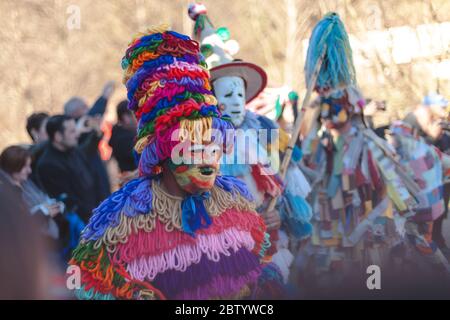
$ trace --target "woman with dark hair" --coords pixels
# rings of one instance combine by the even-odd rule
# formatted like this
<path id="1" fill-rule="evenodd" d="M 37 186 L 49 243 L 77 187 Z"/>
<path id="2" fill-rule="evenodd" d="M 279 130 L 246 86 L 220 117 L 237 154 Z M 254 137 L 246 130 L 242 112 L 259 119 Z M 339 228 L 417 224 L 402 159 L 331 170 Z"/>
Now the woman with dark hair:
<path id="1" fill-rule="evenodd" d="M 22 147 L 18 146 L 9 146 L 0 154 L 0 177 L 3 181 L 7 181 L 23 200 L 26 205 L 29 212 L 37 221 L 45 237 L 56 246 L 65 264 L 73 248 L 77 245 L 81 231 L 84 227 L 84 224 L 79 216 L 74 212 L 65 212 L 65 204 L 61 201 L 50 197 L 39 188 L 29 177 L 32 172 L 31 165 L 31 155 L 29 151 Z"/>
<path id="2" fill-rule="evenodd" d="M 31 155 L 29 151 L 19 146 L 9 146 L 0 154 L 0 175 L 3 175 L 4 179 L 10 183 L 21 195 L 29 211 L 33 216 L 37 217 L 44 229 L 45 235 L 55 240 L 59 238 L 59 229 L 57 224 L 54 220 L 55 217 L 64 211 L 64 204 L 53 199 L 51 199 L 36 186 L 29 178 L 31 171 Z"/>

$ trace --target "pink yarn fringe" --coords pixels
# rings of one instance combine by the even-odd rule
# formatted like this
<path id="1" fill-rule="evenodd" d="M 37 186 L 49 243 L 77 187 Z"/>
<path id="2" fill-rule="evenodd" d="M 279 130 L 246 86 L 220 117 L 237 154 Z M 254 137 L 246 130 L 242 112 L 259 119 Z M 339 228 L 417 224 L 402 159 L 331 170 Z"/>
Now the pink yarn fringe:
<path id="1" fill-rule="evenodd" d="M 181 231 L 177 230 L 167 232 L 163 223 L 156 219 L 155 224 L 155 228 L 149 233 L 141 230 L 136 233 L 129 235 L 127 243 L 119 243 L 113 257 L 114 262 L 130 262 L 143 256 L 158 255 L 184 244 L 189 245 L 194 245 L 198 242 L 197 238 L 201 235 L 215 234 L 219 234 L 232 227 L 239 231 L 251 232 L 255 229 L 259 229 L 259 216 L 251 212 L 244 212 L 233 209 L 228 209 L 222 213 L 219 217 L 212 217 L 212 223 L 208 228 L 198 230 L 197 237 L 195 238 Z"/>

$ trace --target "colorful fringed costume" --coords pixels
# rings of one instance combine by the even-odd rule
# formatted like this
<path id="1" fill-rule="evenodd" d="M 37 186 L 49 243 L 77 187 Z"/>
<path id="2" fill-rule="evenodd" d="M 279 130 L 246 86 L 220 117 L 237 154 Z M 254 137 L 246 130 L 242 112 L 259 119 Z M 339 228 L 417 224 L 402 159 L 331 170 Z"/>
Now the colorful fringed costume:
<path id="1" fill-rule="evenodd" d="M 220 141 L 215 141 L 210 129 L 224 133 L 233 127 L 222 118 L 210 90 L 209 75 L 201 56 L 198 43 L 183 35 L 158 26 L 136 37 L 129 46 L 121 64 L 125 73 L 124 82 L 128 90 L 129 108 L 134 111 L 139 121 L 138 138 L 135 148 L 139 163 L 140 177 L 131 181 L 104 201 L 94 212 L 70 263 L 81 268 L 82 286 L 76 293 L 80 299 L 203 299 L 259 297 L 268 289 L 275 285 L 272 269 L 260 262 L 267 259 L 265 252 L 270 245 L 263 221 L 255 211 L 251 196 L 243 183 L 232 177 L 217 175 L 211 161 L 209 167 L 174 163 L 173 151 L 181 145 L 200 147 L 214 140 L 221 149 Z M 174 196 L 166 185 L 167 177 L 176 179 L 177 188 L 185 190 L 184 196 Z M 191 177 L 185 175 L 194 172 Z"/>
<path id="2" fill-rule="evenodd" d="M 388 257 L 390 249 L 400 241 L 394 222 L 394 216 L 398 215 L 407 217 L 413 214 L 416 203 L 415 195 L 417 191 L 416 186 L 402 177 L 402 168 L 384 153 L 390 148 L 385 141 L 380 139 L 370 130 L 353 123 L 347 132 L 334 136 L 326 131 L 320 132 L 308 154 L 308 165 L 319 173 L 313 185 L 315 192 L 313 199 L 314 217 L 313 215 L 314 227 L 312 241 L 312 247 L 316 263 L 316 271 L 327 271 L 336 267 L 342 267 L 344 263 L 354 263 L 366 266 L 372 264 L 383 265 Z"/>
<path id="3" fill-rule="evenodd" d="M 315 273 L 334 271 L 332 276 L 351 276 L 355 266 L 364 269 L 370 264 L 383 265 L 389 257 L 390 249 L 401 241 L 394 219 L 412 216 L 417 203 L 418 186 L 401 165 L 396 161 L 396 157 L 390 146 L 364 125 L 361 113 L 365 103 L 363 98 L 356 86 L 356 77 L 353 65 L 351 49 L 345 29 L 337 14 L 333 13 L 326 15 L 314 28 L 310 41 L 305 69 L 306 83 L 313 81 L 315 67 L 323 59 L 314 88 L 321 96 L 308 112 L 312 112 L 312 119 L 320 118 L 320 122 L 315 123 L 309 133 L 304 131 L 303 151 L 309 167 L 316 172 L 313 184 L 314 194 L 312 202 L 314 227 L 311 245 L 306 253 L 311 255 Z"/>
<path id="4" fill-rule="evenodd" d="M 437 220 L 444 212 L 444 206 L 443 183 L 446 169 L 449 167 L 448 157 L 441 152 L 434 145 L 429 145 L 420 137 L 415 134 L 413 128 L 407 124 L 401 121 L 396 121 L 390 127 L 390 132 L 393 145 L 399 157 L 400 162 L 409 170 L 409 175 L 414 178 L 419 185 L 421 189 L 417 196 L 418 205 L 413 216 L 405 222 L 405 234 L 421 254 L 430 258 L 430 262 L 434 265 L 444 266 L 447 272 L 450 272 L 450 267 L 448 261 L 439 250 L 437 246 L 432 240 L 432 236 L 433 222 Z"/>
<path id="5" fill-rule="evenodd" d="M 297 146 L 294 151 L 294 159 L 288 169 L 286 181 L 282 182 L 277 174 L 281 160 L 279 150 L 283 153 L 286 149 L 289 136 L 276 123 L 266 117 L 245 109 L 245 105 L 258 95 L 264 88 L 266 84 L 266 73 L 259 67 L 253 64 L 233 59 L 229 43 L 237 43 L 229 38 L 229 34 L 224 35 L 225 28 L 220 28 L 216 31 L 207 15 L 207 11 L 204 5 L 194 4 L 189 7 L 189 16 L 195 21 L 194 32 L 195 37 L 201 42 L 201 48 L 211 73 L 211 80 L 216 97 L 220 105 L 224 107 L 224 114 L 230 117 L 238 132 L 233 156 L 225 157 L 221 169 L 224 174 L 233 176 L 245 182 L 255 200 L 258 212 L 264 214 L 271 198 L 280 196 L 277 207 L 283 223 L 281 229 L 268 231 L 272 240 L 277 240 L 276 245 L 269 250 L 269 254 L 273 255 L 272 261 L 279 267 L 283 275 L 284 283 L 288 282 L 290 267 L 294 259 L 290 249 L 290 239 L 298 241 L 309 237 L 312 230 L 310 222 L 312 211 L 305 199 L 311 190 L 308 182 L 304 176 L 297 163 L 301 158 L 301 151 Z"/>

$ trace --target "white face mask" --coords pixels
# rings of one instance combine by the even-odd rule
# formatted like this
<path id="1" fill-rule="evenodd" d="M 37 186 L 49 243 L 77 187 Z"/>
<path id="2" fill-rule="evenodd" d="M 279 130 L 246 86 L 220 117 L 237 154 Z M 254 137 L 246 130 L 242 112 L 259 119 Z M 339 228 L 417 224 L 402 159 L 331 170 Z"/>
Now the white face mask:
<path id="1" fill-rule="evenodd" d="M 217 99 L 219 104 L 222 108 L 222 114 L 230 117 L 232 122 L 235 127 L 239 127 L 242 123 L 244 119 L 245 115 L 245 84 L 242 78 L 233 76 L 228 77 L 222 77 L 215 80 L 213 84 L 214 88 L 215 95 Z"/>

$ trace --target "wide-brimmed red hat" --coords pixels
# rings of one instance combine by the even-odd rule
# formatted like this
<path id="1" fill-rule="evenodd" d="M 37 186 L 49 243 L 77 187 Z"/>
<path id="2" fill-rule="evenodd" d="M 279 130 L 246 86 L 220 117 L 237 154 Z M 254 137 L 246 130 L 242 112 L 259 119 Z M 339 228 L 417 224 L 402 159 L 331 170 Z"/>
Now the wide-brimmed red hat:
<path id="1" fill-rule="evenodd" d="M 246 102 L 248 103 L 261 93 L 267 84 L 267 75 L 265 71 L 260 67 L 254 64 L 242 61 L 234 61 L 229 63 L 223 64 L 210 69 L 211 79 L 211 83 L 220 78 L 233 76 L 242 78 L 245 82 L 246 96 Z"/>
<path id="2" fill-rule="evenodd" d="M 210 70 L 211 79 L 211 83 L 220 78 L 234 76 L 242 78 L 245 82 L 246 98 L 247 103 L 254 99 L 267 85 L 267 74 L 262 68 L 254 64 L 240 60 L 233 60 L 233 55 L 237 53 L 239 46 L 235 40 L 229 39 L 229 31 L 225 28 L 220 28 L 215 30 L 210 20 L 207 15 L 207 11 L 205 6 L 201 4 L 191 4 L 188 9 L 188 13 L 191 19 L 195 21 L 194 30 L 194 38 L 199 41 L 201 45 L 201 49 Z"/>

